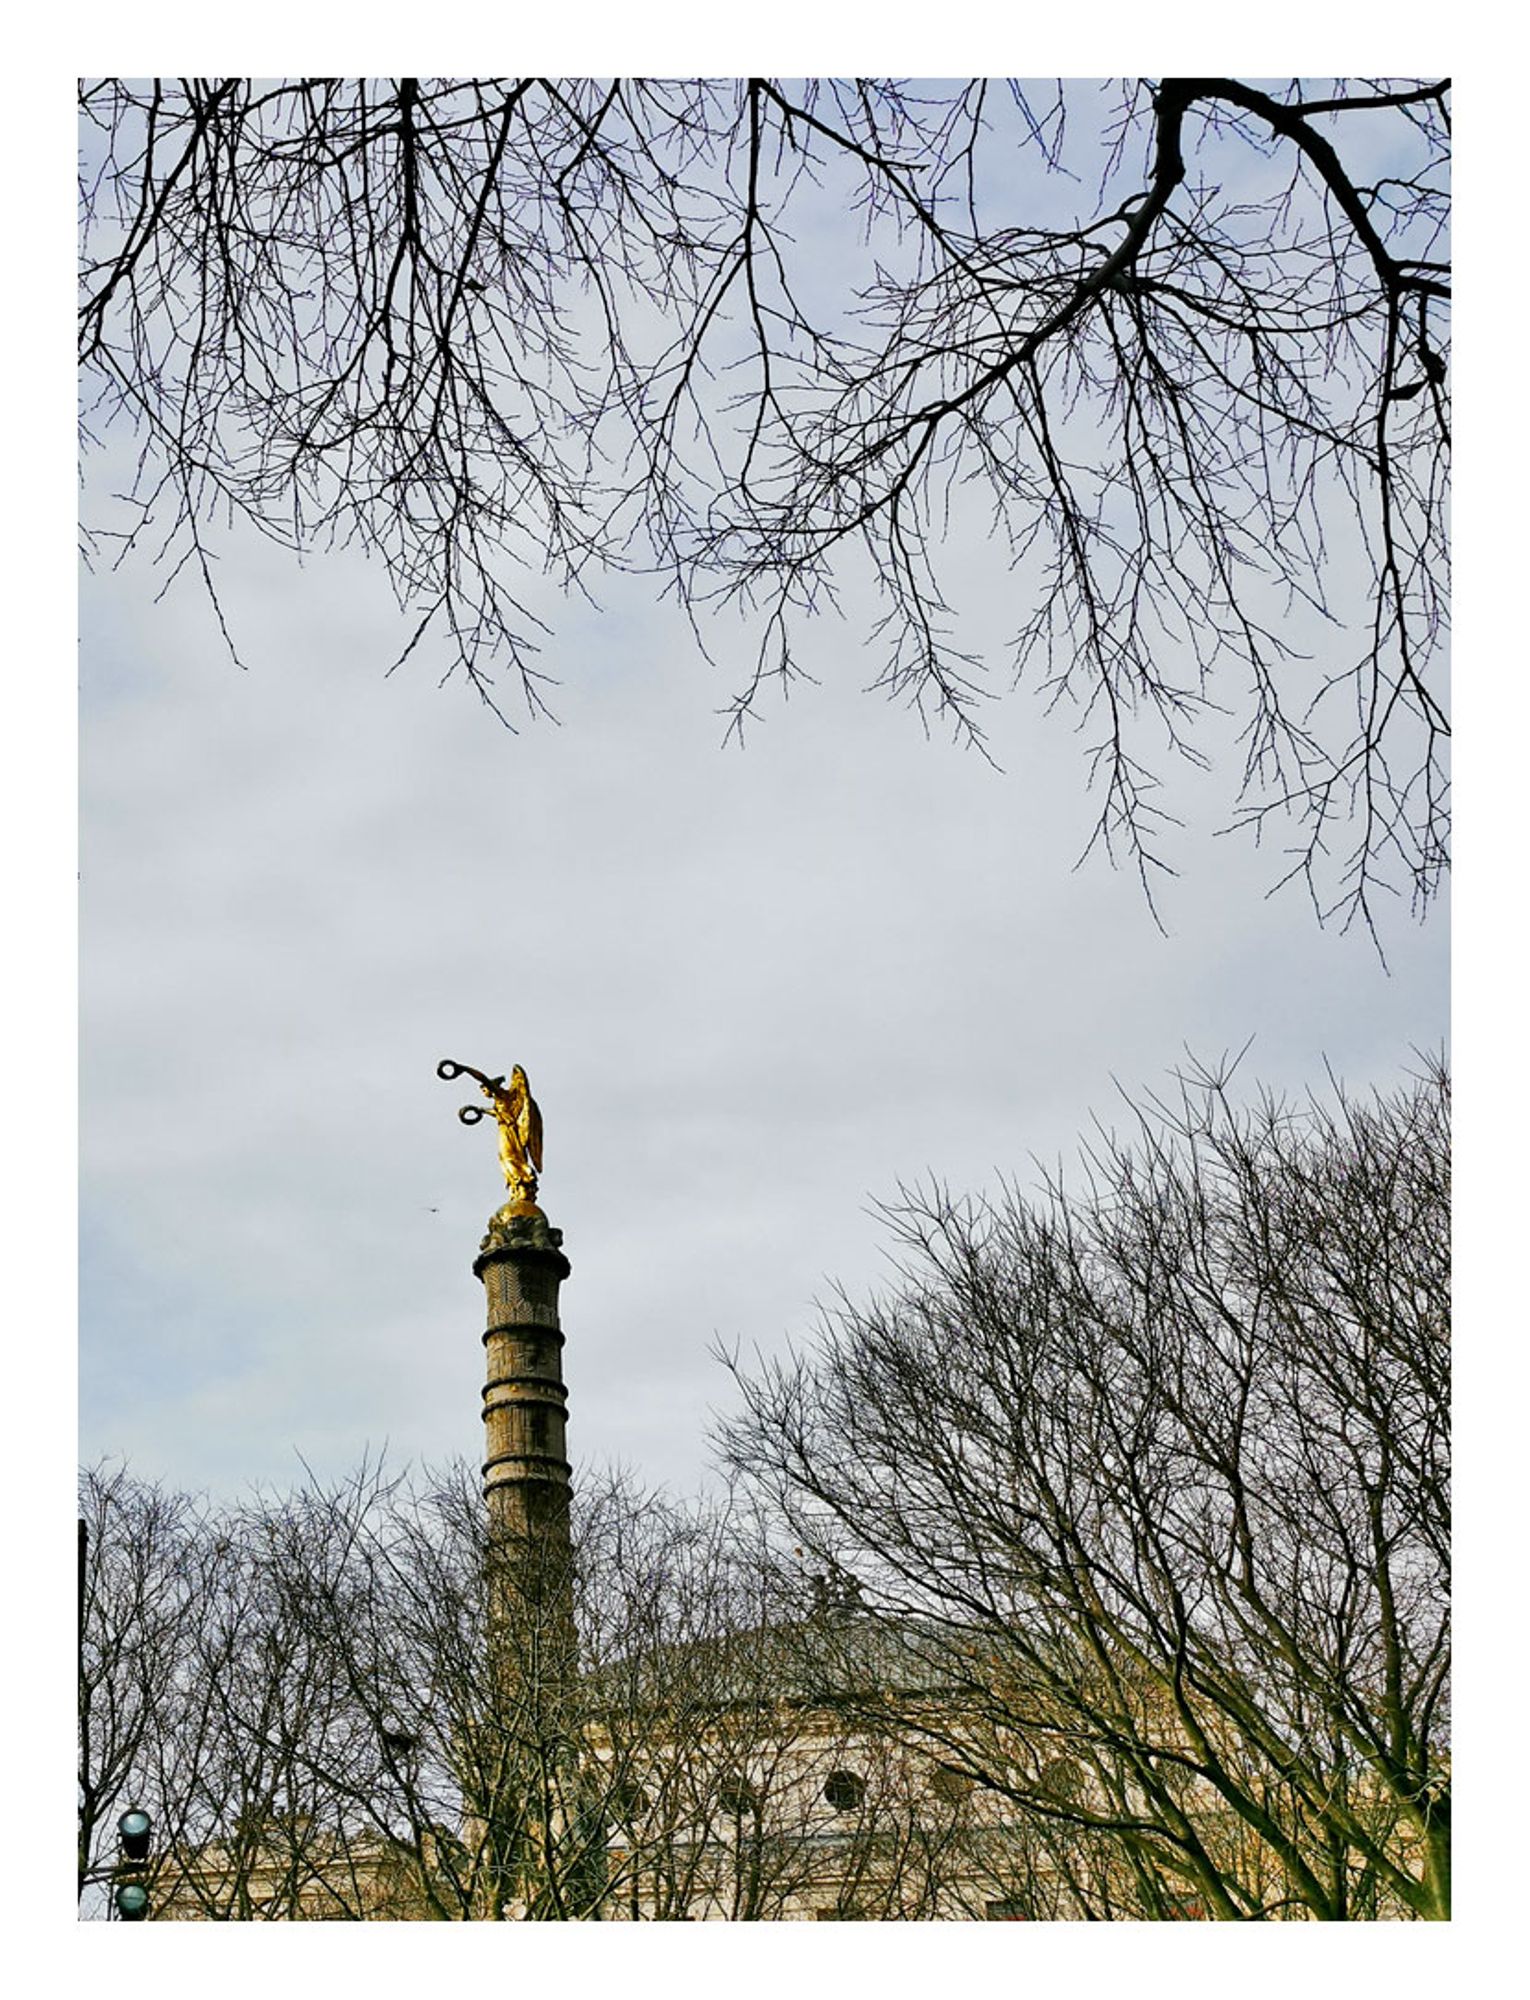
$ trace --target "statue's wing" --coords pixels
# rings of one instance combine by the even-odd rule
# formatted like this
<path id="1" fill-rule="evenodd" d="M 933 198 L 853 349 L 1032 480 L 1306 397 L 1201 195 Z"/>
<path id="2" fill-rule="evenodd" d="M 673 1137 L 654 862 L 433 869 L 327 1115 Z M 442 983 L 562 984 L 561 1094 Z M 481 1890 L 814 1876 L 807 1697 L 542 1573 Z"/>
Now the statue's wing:
<path id="1" fill-rule="evenodd" d="M 519 1137 L 534 1170 L 539 1175 L 542 1169 L 543 1136 L 540 1110 L 528 1089 L 525 1093 L 519 1121 Z"/>

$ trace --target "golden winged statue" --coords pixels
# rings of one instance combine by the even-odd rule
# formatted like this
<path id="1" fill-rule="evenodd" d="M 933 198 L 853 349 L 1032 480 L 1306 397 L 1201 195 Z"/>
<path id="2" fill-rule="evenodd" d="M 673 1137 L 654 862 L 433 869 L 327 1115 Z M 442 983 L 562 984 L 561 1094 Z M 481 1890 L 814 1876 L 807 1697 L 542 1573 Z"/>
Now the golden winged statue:
<path id="1" fill-rule="evenodd" d="M 498 1127 L 500 1163 L 512 1198 L 509 1210 L 537 1211 L 535 1201 L 543 1154 L 543 1132 L 541 1112 L 531 1094 L 527 1075 L 520 1065 L 513 1066 L 508 1084 L 502 1076 L 491 1077 L 469 1065 L 445 1061 L 438 1064 L 437 1074 L 448 1080 L 462 1073 L 473 1076 L 490 1105 Z M 457 1114 L 463 1123 L 475 1123 L 487 1114 L 477 1106 L 466 1106 Z"/>
<path id="2" fill-rule="evenodd" d="M 499 1157 L 508 1187 L 516 1200 L 534 1204 L 542 1165 L 543 1136 L 541 1112 L 532 1096 L 525 1070 L 518 1065 L 512 1067 L 508 1088 L 497 1079 L 479 1087 L 490 1100 L 499 1130 Z"/>

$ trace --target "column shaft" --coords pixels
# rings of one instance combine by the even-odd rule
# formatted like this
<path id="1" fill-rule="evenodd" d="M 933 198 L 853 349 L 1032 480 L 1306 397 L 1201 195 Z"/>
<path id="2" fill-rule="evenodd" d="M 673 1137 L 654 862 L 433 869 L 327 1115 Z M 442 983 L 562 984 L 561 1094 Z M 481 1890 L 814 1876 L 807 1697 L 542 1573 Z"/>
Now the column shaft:
<path id="1" fill-rule="evenodd" d="M 509 1218 L 496 1217 L 473 1268 L 486 1287 L 486 1380 L 482 1396 L 485 1429 L 484 1490 L 492 1525 L 508 1535 L 533 1536 L 567 1523 L 571 1471 L 566 1448 L 566 1393 L 562 1377 L 562 1336 L 558 1311 L 559 1286 L 571 1269 L 560 1248 L 561 1236 L 539 1213 Z"/>

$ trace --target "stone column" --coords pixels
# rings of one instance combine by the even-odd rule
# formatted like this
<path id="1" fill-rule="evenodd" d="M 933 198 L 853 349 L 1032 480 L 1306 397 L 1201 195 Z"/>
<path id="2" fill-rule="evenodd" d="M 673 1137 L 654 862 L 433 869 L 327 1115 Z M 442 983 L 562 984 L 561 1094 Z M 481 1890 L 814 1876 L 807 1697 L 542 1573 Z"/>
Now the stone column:
<path id="1" fill-rule="evenodd" d="M 566 1395 L 562 1372 L 558 1293 L 571 1268 L 561 1249 L 562 1232 L 549 1226 L 541 1212 L 527 1204 L 527 1212 L 495 1214 L 473 1267 L 486 1288 L 486 1381 L 482 1396 L 485 1431 L 484 1489 L 491 1527 L 503 1536 L 566 1546 L 571 1471 L 566 1452 Z"/>

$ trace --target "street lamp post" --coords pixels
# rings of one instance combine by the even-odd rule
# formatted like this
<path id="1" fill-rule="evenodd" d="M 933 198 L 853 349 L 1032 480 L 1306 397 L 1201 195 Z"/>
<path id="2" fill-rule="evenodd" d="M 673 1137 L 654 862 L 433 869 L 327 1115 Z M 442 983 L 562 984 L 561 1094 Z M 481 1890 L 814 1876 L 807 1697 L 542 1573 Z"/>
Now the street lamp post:
<path id="1" fill-rule="evenodd" d="M 123 1921 L 143 1921 L 149 1916 L 149 1894 L 145 1880 L 152 1836 L 152 1822 L 148 1814 L 135 1807 L 123 1812 L 118 1821 L 121 1855 L 115 1871 L 116 1884 L 113 1898 L 118 1917 Z"/>

